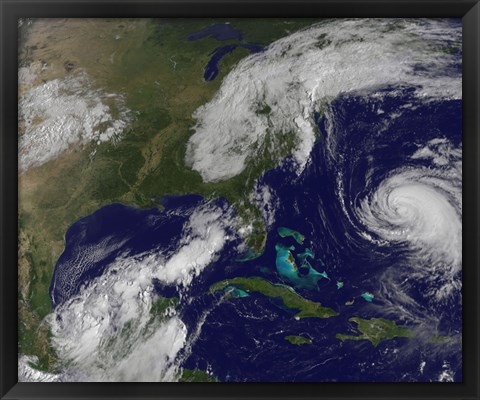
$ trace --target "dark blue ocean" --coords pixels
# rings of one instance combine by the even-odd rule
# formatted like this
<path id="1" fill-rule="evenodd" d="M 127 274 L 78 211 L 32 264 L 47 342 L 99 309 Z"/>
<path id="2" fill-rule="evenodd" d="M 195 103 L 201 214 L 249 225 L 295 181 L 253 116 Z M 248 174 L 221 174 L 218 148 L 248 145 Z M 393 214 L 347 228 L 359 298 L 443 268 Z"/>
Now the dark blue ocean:
<path id="1" fill-rule="evenodd" d="M 436 138 L 447 138 L 455 147 L 461 144 L 461 101 L 450 101 L 421 103 L 413 94 L 414 88 L 383 88 L 383 95 L 374 100 L 362 96 L 344 95 L 335 100 L 331 107 L 335 128 L 328 130 L 325 116 L 317 115 L 318 138 L 305 171 L 297 177 L 290 159 L 260 177 L 259 185 L 268 185 L 280 200 L 274 223 L 269 229 L 264 254 L 253 260 L 241 262 L 241 255 L 235 252 L 238 240 L 227 245 L 217 260 L 206 268 L 188 290 L 189 303 L 180 303 L 179 314 L 191 333 L 202 323 L 200 334 L 183 364 L 185 368 L 209 369 L 221 381 L 435 381 L 447 363 L 454 372 L 454 380 L 462 381 L 461 348 L 430 343 L 426 340 L 399 338 L 383 341 L 375 348 L 369 341 L 340 341 L 334 337 L 336 333 L 355 334 L 355 324 L 347 320 L 354 316 L 364 318 L 383 317 L 395 320 L 400 325 L 414 328 L 414 322 L 404 320 L 401 315 L 384 314 L 378 290 L 383 273 L 394 265 L 407 268 L 407 249 L 403 246 L 378 247 L 358 233 L 365 229 L 356 218 L 352 208 L 386 177 L 390 171 L 408 166 L 422 166 L 433 168 L 429 160 L 409 158 L 419 147 Z M 66 234 L 66 247 L 55 268 L 50 291 L 54 307 L 79 292 L 81 286 L 101 274 L 116 257 L 134 255 L 157 248 L 166 254 L 173 254 L 191 210 L 207 201 L 196 195 L 161 197 L 162 209 L 140 210 L 118 204 L 108 205 L 72 225 Z M 286 309 L 277 301 L 255 293 L 247 297 L 226 299 L 207 293 L 210 285 L 221 280 L 240 276 L 260 276 L 272 282 L 290 284 L 300 294 L 340 313 L 339 317 L 294 319 L 295 310 Z M 296 257 L 308 247 L 315 255 L 309 262 L 318 272 L 326 272 L 329 278 L 322 278 L 314 288 L 296 286 L 277 273 L 275 246 L 279 244 L 296 247 L 292 252 Z M 408 288 L 408 293 L 420 307 L 439 317 L 442 335 L 449 336 L 461 331 L 461 293 L 454 293 L 450 301 L 438 306 L 424 295 L 427 282 L 416 282 Z M 276 231 L 280 227 L 287 227 L 303 234 L 305 239 L 301 245 L 291 237 L 281 238 Z M 302 335 L 314 341 L 311 345 L 295 346 L 283 339 L 288 335 Z M 170 296 L 177 294 L 177 289 L 156 282 L 159 295 Z M 344 184 L 345 214 L 338 197 L 337 185 L 339 173 Z M 375 295 L 371 303 L 359 296 L 366 291 Z M 401 113 L 395 120 L 388 117 L 400 109 Z M 226 199 L 215 199 L 218 204 L 226 206 Z M 336 281 L 344 282 L 344 287 L 337 289 Z M 100 242 L 108 251 L 98 251 Z M 424 362 L 423 372 L 419 367 Z M 344 304 L 353 300 L 350 306 Z"/>

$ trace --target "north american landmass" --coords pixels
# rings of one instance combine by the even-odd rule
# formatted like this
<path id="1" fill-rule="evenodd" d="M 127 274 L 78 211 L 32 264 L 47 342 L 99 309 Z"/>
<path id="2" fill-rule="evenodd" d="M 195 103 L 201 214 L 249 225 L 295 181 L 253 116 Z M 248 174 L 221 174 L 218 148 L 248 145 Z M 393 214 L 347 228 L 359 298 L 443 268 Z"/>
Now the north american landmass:
<path id="1" fill-rule="evenodd" d="M 46 370 L 54 364 L 56 359 L 49 342 L 50 333 L 41 320 L 52 310 L 48 290 L 53 269 L 63 249 L 65 232 L 71 224 L 102 206 L 117 202 L 142 208 L 161 207 L 155 199 L 170 194 L 198 193 L 207 197 L 223 196 L 236 206 L 240 218 L 253 224 L 253 232 L 246 237 L 254 255 L 260 253 L 265 240 L 265 229 L 258 209 L 250 202 L 249 193 L 257 176 L 276 164 L 265 149 L 265 156 L 252 161 L 241 176 L 220 183 L 204 183 L 198 173 L 185 166 L 185 146 L 191 134 L 189 130 L 194 123 L 192 113 L 215 95 L 223 79 L 238 61 L 250 53 L 241 47 L 223 57 L 219 74 L 215 80 L 204 82 L 202 72 L 218 42 L 213 36 L 193 41 L 185 40 L 189 33 L 199 31 L 218 21 L 206 19 L 194 21 L 178 19 L 168 20 L 80 20 L 68 19 L 52 27 L 47 20 L 27 20 L 20 27 L 19 65 L 31 68 L 36 75 L 26 86 L 20 82 L 19 95 L 25 93 L 29 88 L 50 79 L 65 79 L 86 70 L 96 86 L 114 93 L 123 93 L 125 106 L 135 114 L 119 141 L 87 144 L 75 147 L 57 158 L 35 168 L 31 168 L 19 176 L 19 349 L 21 353 L 37 355 L 36 367 Z M 233 22 L 244 34 L 244 38 L 252 42 L 267 44 L 287 34 L 283 19 L 266 20 L 258 25 L 253 20 L 239 19 Z M 293 20 L 288 29 L 292 31 L 310 24 L 313 20 Z M 292 146 L 286 141 L 284 155 L 288 154 Z M 221 43 L 235 43 L 237 37 Z M 91 51 L 91 43 L 95 43 L 95 51 Z"/>

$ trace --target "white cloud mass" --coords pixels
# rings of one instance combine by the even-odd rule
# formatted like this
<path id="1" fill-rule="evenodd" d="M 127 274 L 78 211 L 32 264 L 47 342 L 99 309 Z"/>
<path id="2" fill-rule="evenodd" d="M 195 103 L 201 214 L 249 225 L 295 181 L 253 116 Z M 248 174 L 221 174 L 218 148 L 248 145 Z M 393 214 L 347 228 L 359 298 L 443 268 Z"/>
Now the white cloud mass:
<path id="1" fill-rule="evenodd" d="M 28 168 L 39 166 L 58 157 L 75 144 L 83 144 L 93 141 L 99 143 L 120 138 L 130 119 L 130 112 L 125 106 L 122 96 L 105 92 L 99 89 L 93 88 L 92 82 L 84 72 L 61 79 L 55 79 L 29 89 L 19 98 L 19 118 L 25 126 L 25 133 L 19 137 L 19 173 L 25 172 Z M 32 78 L 21 69 L 19 76 L 19 83 L 28 83 Z M 113 117 L 114 109 L 118 115 Z"/>
<path id="2" fill-rule="evenodd" d="M 26 381 L 40 379 L 55 381 L 135 381 L 152 382 L 177 380 L 179 371 L 177 360 L 180 351 L 192 340 L 197 340 L 198 331 L 189 340 L 187 328 L 174 309 L 170 309 L 164 319 L 153 318 L 151 312 L 152 306 L 157 297 L 154 287 L 154 280 L 185 287 L 190 285 L 194 277 L 199 275 L 216 257 L 225 244 L 233 238 L 228 231 L 232 223 L 231 211 L 209 204 L 203 204 L 194 210 L 184 227 L 178 248 L 173 255 L 166 255 L 158 248 L 139 255 L 117 258 L 102 275 L 94 279 L 81 289 L 79 293 L 57 307 L 46 319 L 51 328 L 53 346 L 65 367 L 59 375 L 44 375 L 29 366 L 29 358 L 19 362 L 19 381 Z"/>
<path id="3" fill-rule="evenodd" d="M 273 143 L 269 150 L 273 157 L 277 156 L 282 135 L 294 132 L 298 141 L 293 154 L 300 173 L 308 161 L 315 139 L 313 112 L 321 108 L 321 103 L 329 101 L 342 93 L 363 90 L 373 91 L 380 86 L 390 85 L 415 87 L 417 96 L 428 98 L 461 98 L 461 73 L 446 78 L 445 71 L 451 71 L 459 61 L 459 57 L 443 50 L 446 42 L 461 43 L 461 27 L 456 28 L 444 20 L 352 19 L 322 22 L 274 42 L 264 52 L 253 54 L 243 60 L 225 77 L 219 90 L 211 101 L 197 109 L 193 115 L 197 122 L 187 147 L 186 163 L 201 174 L 204 181 L 211 182 L 226 180 L 240 174 L 265 144 L 265 140 L 268 134 Z M 258 113 L 266 106 L 271 108 L 270 114 Z"/>
<path id="4" fill-rule="evenodd" d="M 462 267 L 462 147 L 455 147 L 446 139 L 438 138 L 429 141 L 427 145 L 418 149 L 411 157 L 412 159 L 425 158 L 431 159 L 438 168 L 426 167 L 406 167 L 392 171 L 386 179 L 380 183 L 373 193 L 361 200 L 359 206 L 355 211 L 360 220 L 370 232 L 375 232 L 387 245 L 392 242 L 405 243 L 412 249 L 411 264 L 415 270 L 412 276 L 428 279 L 435 283 L 430 290 L 432 298 L 439 300 L 446 298 L 453 290 L 461 287 L 461 279 L 458 274 Z M 370 235 L 365 234 L 366 238 L 373 241 Z"/>

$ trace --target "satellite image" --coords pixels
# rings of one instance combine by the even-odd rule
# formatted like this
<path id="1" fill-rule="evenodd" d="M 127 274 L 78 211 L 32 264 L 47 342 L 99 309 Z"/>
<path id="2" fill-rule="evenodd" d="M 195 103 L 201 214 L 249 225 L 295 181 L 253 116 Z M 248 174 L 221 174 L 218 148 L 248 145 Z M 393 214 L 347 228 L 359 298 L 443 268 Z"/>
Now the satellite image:
<path id="1" fill-rule="evenodd" d="M 462 382 L 462 28 L 461 19 L 19 19 L 18 167 L 19 193 L 18 379 L 27 382 Z"/>

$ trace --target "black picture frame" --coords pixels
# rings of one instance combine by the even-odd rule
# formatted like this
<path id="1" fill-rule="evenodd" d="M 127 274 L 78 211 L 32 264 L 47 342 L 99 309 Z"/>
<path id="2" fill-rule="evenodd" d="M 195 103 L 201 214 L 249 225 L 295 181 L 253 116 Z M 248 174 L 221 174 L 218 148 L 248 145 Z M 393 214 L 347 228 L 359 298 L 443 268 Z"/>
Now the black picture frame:
<path id="1" fill-rule="evenodd" d="M 250 398 L 303 399 L 321 398 L 326 399 L 480 399 L 479 337 L 480 307 L 478 291 L 480 287 L 479 270 L 479 216 L 480 140 L 480 101 L 479 69 L 480 59 L 480 6 L 476 0 L 372 0 L 368 1 L 254 0 L 205 0 L 95 1 L 34 1 L 0 0 L 1 32 L 1 87 L 0 181 L 1 185 L 0 208 L 0 253 L 1 257 L 0 272 L 1 297 L 0 310 L 0 399 L 99 399 L 103 398 L 122 399 L 181 399 L 186 398 L 209 399 L 215 398 L 230 399 Z M 313 384 L 293 383 L 150 383 L 17 383 L 17 236 L 18 232 L 17 151 L 17 19 L 22 17 L 246 17 L 461 17 L 463 21 L 463 383 L 317 383 Z"/>

